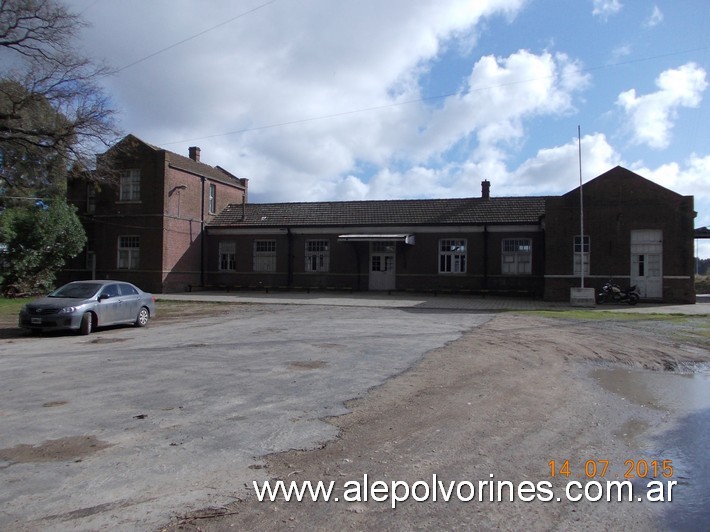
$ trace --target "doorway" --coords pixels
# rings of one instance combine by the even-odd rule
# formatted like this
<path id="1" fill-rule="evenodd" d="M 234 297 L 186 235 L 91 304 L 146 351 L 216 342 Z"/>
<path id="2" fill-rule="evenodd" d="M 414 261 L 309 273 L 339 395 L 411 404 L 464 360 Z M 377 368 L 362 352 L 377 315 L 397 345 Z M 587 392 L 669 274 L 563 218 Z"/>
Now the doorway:
<path id="1" fill-rule="evenodd" d="M 663 249 L 662 230 L 631 230 L 631 267 L 630 284 L 638 287 L 641 298 L 656 299 L 662 299 L 663 293 L 662 254 Z"/>
<path id="2" fill-rule="evenodd" d="M 396 286 L 396 241 L 375 241 L 370 243 L 370 255 L 369 290 L 374 291 L 393 290 Z"/>

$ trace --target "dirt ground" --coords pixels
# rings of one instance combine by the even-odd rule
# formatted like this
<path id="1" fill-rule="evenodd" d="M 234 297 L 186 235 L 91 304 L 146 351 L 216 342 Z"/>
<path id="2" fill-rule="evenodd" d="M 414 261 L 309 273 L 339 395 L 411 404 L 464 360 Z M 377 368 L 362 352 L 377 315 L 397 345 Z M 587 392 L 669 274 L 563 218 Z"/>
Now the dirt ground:
<path id="1" fill-rule="evenodd" d="M 680 325 L 649 321 L 630 323 L 554 319 L 526 314 L 502 314 L 444 347 L 431 352 L 415 367 L 372 391 L 365 397 L 348 405 L 352 413 L 329 420 L 339 428 L 339 437 L 316 450 L 299 450 L 268 456 L 264 466 L 271 479 L 336 482 L 335 495 L 343 495 L 347 481 L 385 481 L 431 481 L 434 474 L 443 482 L 506 480 L 516 483 L 550 481 L 562 501 L 468 502 L 400 502 L 394 510 L 388 502 L 259 502 L 251 485 L 235 486 L 235 503 L 181 516 L 166 525 L 162 530 L 332 530 L 335 526 L 355 530 L 498 529 L 580 530 L 585 529 L 662 529 L 663 504 L 645 502 L 566 502 L 563 487 L 568 480 L 583 479 L 586 460 L 609 460 L 608 481 L 624 474 L 624 460 L 660 459 L 664 456 L 648 456 L 648 449 L 637 436 L 653 434 L 672 422 L 673 412 L 636 405 L 602 389 L 589 375 L 593 368 L 624 365 L 661 371 L 674 370 L 686 362 L 710 361 L 707 342 L 689 346 L 683 332 L 708 321 L 705 316 Z M 551 478 L 549 461 L 569 460 L 571 476 Z"/>
<path id="2" fill-rule="evenodd" d="M 152 326 L 168 323 L 183 321 L 189 321 L 195 317 L 218 316 L 224 313 L 225 308 L 237 306 L 237 304 L 231 304 L 211 302 L 191 302 L 187 303 L 171 301 L 158 301 L 158 316 L 150 322 Z M 29 332 L 18 327 L 18 317 L 16 312 L 0 314 L 0 340 L 21 338 L 30 336 Z M 23 303 L 29 302 L 33 299 L 28 298 L 20 300 Z"/>
<path id="3" fill-rule="evenodd" d="M 467 529 L 529 529 L 552 530 L 613 529 L 664 529 L 664 504 L 565 502 L 562 488 L 568 480 L 580 478 L 586 460 L 608 460 L 611 480 L 623 473 L 625 460 L 662 460 L 665 456 L 649 454 L 648 437 L 667 428 L 676 413 L 635 404 L 602 389 L 590 375 L 596 367 L 626 366 L 659 371 L 678 370 L 685 362 L 710 361 L 707 316 L 671 321 L 562 320 L 530 314 L 499 314 L 492 320 L 442 348 L 428 353 L 418 365 L 348 405 L 352 413 L 328 420 L 339 429 L 339 437 L 314 450 L 296 450 L 266 457 L 258 478 L 304 481 L 336 481 L 335 495 L 343 496 L 343 484 L 368 476 L 369 481 L 431 481 L 433 474 L 442 482 L 505 480 L 513 483 L 550 481 L 562 501 L 468 502 L 400 502 L 393 511 L 390 502 L 258 502 L 251 484 L 234 485 L 234 503 L 182 515 L 165 524 L 164 530 L 279 530 L 298 529 L 331 530 L 335 526 L 358 530 Z M 190 319 L 190 315 L 220 315 L 222 304 L 161 304 L 155 325 Z M 549 461 L 569 460 L 572 476 L 551 478 Z M 8 328 L 8 338 L 20 338 L 28 333 Z M 67 453 L 68 442 L 57 440 L 57 452 Z"/>

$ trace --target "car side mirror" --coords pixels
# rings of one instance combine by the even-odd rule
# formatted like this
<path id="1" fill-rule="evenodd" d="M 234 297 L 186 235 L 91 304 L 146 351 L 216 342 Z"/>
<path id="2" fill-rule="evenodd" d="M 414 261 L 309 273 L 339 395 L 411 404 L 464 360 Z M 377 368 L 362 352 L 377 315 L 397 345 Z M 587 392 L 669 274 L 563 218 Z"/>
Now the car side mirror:
<path id="1" fill-rule="evenodd" d="M 107 299 L 108 299 L 111 297 L 107 294 L 103 293 L 99 295 L 98 300 L 101 301 Z"/>

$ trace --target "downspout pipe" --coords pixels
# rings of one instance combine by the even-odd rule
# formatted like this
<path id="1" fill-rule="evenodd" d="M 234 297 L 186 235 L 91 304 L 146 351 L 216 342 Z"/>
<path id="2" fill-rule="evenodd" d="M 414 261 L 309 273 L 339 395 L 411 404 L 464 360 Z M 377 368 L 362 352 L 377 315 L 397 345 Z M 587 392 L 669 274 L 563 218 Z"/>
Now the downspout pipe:
<path id="1" fill-rule="evenodd" d="M 201 220 L 200 243 L 200 285 L 205 286 L 205 242 L 206 238 L 205 231 L 205 194 L 206 178 L 201 175 Z"/>
<path id="2" fill-rule="evenodd" d="M 293 284 L 294 267 L 293 244 L 293 234 L 290 227 L 286 227 L 287 234 L 288 254 L 287 261 L 288 259 L 287 272 L 287 285 L 290 289 Z"/>
<path id="3" fill-rule="evenodd" d="M 483 231 L 483 247 L 484 251 L 483 264 L 483 290 L 488 289 L 488 256 L 489 252 L 488 248 L 489 240 L 488 226 L 484 224 Z"/>

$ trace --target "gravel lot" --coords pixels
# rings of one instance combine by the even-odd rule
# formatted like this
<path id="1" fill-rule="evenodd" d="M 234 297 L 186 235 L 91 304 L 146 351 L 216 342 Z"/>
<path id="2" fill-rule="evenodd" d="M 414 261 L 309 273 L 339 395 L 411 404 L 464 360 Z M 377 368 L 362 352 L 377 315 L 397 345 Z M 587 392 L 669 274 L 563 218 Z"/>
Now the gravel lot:
<path id="1" fill-rule="evenodd" d="M 232 504 L 208 508 L 166 523 L 165 529 L 176 531 L 271 530 L 332 530 L 336 526 L 358 530 L 705 530 L 710 517 L 707 446 L 710 429 L 710 375 L 677 374 L 679 370 L 709 362 L 707 317 L 637 321 L 558 319 L 506 312 L 467 332 L 463 337 L 431 352 L 409 370 L 351 404 L 352 413 L 331 419 L 340 436 L 317 449 L 273 454 L 265 460 L 271 480 L 333 482 L 337 501 L 259 502 L 253 489 Z M 405 482 L 431 482 L 435 475 L 445 485 L 503 479 L 514 484 L 547 481 L 554 487 L 554 498 L 495 502 L 481 501 L 439 500 L 414 501 L 411 497 L 391 508 L 392 499 L 344 501 L 346 482 Z M 563 491 L 567 481 L 613 481 L 625 478 L 628 460 L 636 463 L 671 460 L 674 470 L 672 481 L 677 483 L 672 503 L 639 501 L 649 477 L 629 479 L 635 487 L 633 502 L 570 502 Z M 609 463 L 605 477 L 585 478 L 585 467 L 590 459 L 595 464 Z M 570 476 L 551 477 L 549 461 L 559 464 L 569 460 Z M 688 344 L 689 328 L 696 332 Z M 653 479 L 671 481 L 657 473 Z M 677 396 L 665 396 L 672 387 Z"/>
<path id="2" fill-rule="evenodd" d="M 0 530 L 39 530 L 150 529 L 194 510 L 235 500 L 245 495 L 244 483 L 268 477 L 261 457 L 269 453 L 320 446 L 338 435 L 338 428 L 322 419 L 347 413 L 344 403 L 404 372 L 430 351 L 443 346 L 492 318 L 492 314 L 392 309 L 263 305 L 227 305 L 210 309 L 208 318 L 180 319 L 179 312 L 144 329 L 112 328 L 87 337 L 68 335 L 30 336 L 7 330 L 0 345 L 0 493 Z"/>

